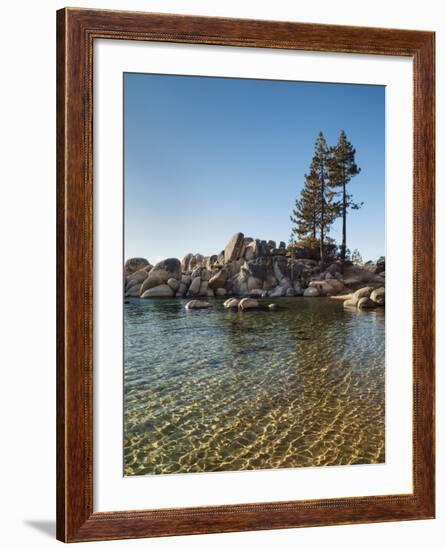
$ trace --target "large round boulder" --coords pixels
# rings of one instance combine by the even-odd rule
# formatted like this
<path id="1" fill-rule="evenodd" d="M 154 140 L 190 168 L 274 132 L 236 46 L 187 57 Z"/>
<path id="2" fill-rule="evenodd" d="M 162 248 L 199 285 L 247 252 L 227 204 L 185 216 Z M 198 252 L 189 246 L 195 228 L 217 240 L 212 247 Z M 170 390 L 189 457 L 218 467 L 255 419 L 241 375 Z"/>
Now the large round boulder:
<path id="1" fill-rule="evenodd" d="M 336 294 L 344 291 L 345 287 L 343 283 L 339 280 L 334 278 L 332 279 L 326 280 L 326 281 L 331 288 L 332 290 L 332 294 Z"/>
<path id="2" fill-rule="evenodd" d="M 193 257 L 193 255 L 192 253 L 188 253 L 181 261 L 181 269 L 183 272 L 187 272 L 190 271 L 190 263 Z"/>
<path id="3" fill-rule="evenodd" d="M 145 269 L 141 269 L 134 272 L 128 276 L 126 278 L 127 282 L 133 281 L 133 280 L 139 283 L 141 283 L 147 278 L 149 274 L 148 273 Z"/>
<path id="4" fill-rule="evenodd" d="M 166 279 L 171 278 L 181 279 L 181 262 L 176 258 L 168 258 L 161 261 L 154 265 L 153 269 L 151 270 L 150 275 L 154 274 L 152 273 L 166 274 Z"/>
<path id="5" fill-rule="evenodd" d="M 244 258 L 247 262 L 255 258 L 256 254 L 256 243 L 257 242 L 253 241 L 246 245 L 245 244 Z"/>
<path id="6" fill-rule="evenodd" d="M 124 272 L 125 276 L 127 276 L 149 265 L 149 263 L 147 259 L 143 258 L 135 257 L 137 258 L 131 258 L 126 261 L 124 267 Z"/>
<path id="7" fill-rule="evenodd" d="M 234 235 L 230 240 L 226 246 L 224 250 L 224 259 L 225 263 L 233 261 L 238 259 L 241 257 L 244 246 L 244 234 L 239 232 Z"/>
<path id="8" fill-rule="evenodd" d="M 181 264 L 179 260 L 175 258 L 168 258 L 157 263 L 151 270 L 148 277 L 144 281 L 141 287 L 141 295 L 147 290 L 165 284 L 170 278 L 180 280 L 181 276 Z"/>
<path id="9" fill-rule="evenodd" d="M 337 273 L 341 273 L 342 271 L 342 264 L 338 262 L 336 262 L 331 264 L 330 264 L 328 268 L 327 267 L 327 272 L 333 275 Z"/>
<path id="10" fill-rule="evenodd" d="M 357 302 L 362 298 L 367 297 L 365 298 L 369 298 L 372 291 L 373 291 L 373 287 L 368 286 L 366 287 L 361 288 L 354 292 L 352 299 L 357 301 Z"/>
<path id="11" fill-rule="evenodd" d="M 223 288 L 224 287 L 228 277 L 228 273 L 226 269 L 222 268 L 215 274 L 210 278 L 209 283 L 209 288 L 215 290 L 219 288 Z"/>
<path id="12" fill-rule="evenodd" d="M 201 279 L 199 276 L 193 278 L 189 287 L 188 294 L 189 295 L 194 296 L 199 294 L 200 290 L 201 283 Z"/>
<path id="13" fill-rule="evenodd" d="M 199 296 L 207 296 L 208 287 L 208 283 L 209 284 L 207 280 L 201 280 L 201 282 L 199 290 Z"/>
<path id="14" fill-rule="evenodd" d="M 125 290 L 127 291 L 133 287 L 136 286 L 140 287 L 141 285 L 141 283 L 136 280 L 132 279 L 128 279 L 125 285 Z"/>
<path id="15" fill-rule="evenodd" d="M 370 299 L 377 304 L 380 305 L 384 306 L 385 304 L 385 289 L 383 286 L 372 291 L 370 295 Z"/>
<path id="16" fill-rule="evenodd" d="M 125 295 L 127 297 L 138 297 L 140 294 L 140 286 L 142 286 L 138 283 L 136 283 L 136 284 L 126 290 Z"/>
<path id="17" fill-rule="evenodd" d="M 187 285 L 185 286 L 189 286 L 191 282 L 192 278 L 191 275 L 185 274 L 184 273 L 181 277 L 181 283 Z"/>
<path id="18" fill-rule="evenodd" d="M 180 283 L 178 280 L 178 279 L 173 278 L 169 278 L 167 281 L 167 284 L 175 291 L 179 289 Z"/>
<path id="19" fill-rule="evenodd" d="M 263 287 L 263 281 L 260 279 L 251 275 L 251 276 L 248 277 L 247 283 L 247 287 L 249 291 L 251 291 L 255 289 L 262 289 Z"/>

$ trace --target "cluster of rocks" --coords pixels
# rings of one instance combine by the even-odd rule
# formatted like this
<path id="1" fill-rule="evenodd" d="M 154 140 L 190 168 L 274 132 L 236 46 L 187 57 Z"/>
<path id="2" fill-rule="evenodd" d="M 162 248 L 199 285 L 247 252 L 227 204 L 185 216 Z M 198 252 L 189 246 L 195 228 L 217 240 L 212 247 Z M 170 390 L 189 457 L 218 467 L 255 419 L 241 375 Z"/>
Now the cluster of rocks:
<path id="1" fill-rule="evenodd" d="M 266 307 L 257 300 L 252 298 L 244 298 L 240 299 L 234 298 L 228 298 L 222 305 L 227 309 L 242 311 L 253 309 L 276 309 L 278 304 L 270 304 Z M 200 300 L 191 300 L 186 304 L 185 308 L 189 310 L 194 309 L 206 309 L 212 307 L 212 304 L 208 302 Z"/>
<path id="2" fill-rule="evenodd" d="M 215 255 L 187 254 L 181 261 L 176 258 L 168 258 L 152 266 L 145 258 L 132 258 L 124 264 L 124 293 L 126 297 L 135 297 L 148 298 L 155 297 L 202 298 L 235 296 L 253 298 L 305 296 L 309 297 L 341 295 L 351 299 L 351 293 L 364 287 L 371 288 L 368 298 L 373 290 L 385 286 L 385 259 L 361 265 L 354 265 L 348 262 L 342 266 L 339 261 L 323 267 L 317 260 L 300 257 L 290 257 L 283 241 L 277 247 L 275 242 L 244 237 L 243 233 L 237 233 L 230 240 L 223 251 Z"/>
<path id="3" fill-rule="evenodd" d="M 383 287 L 376 288 L 369 286 L 359 289 L 347 297 L 343 304 L 345 308 L 367 309 L 371 309 L 385 306 L 385 288 Z"/>

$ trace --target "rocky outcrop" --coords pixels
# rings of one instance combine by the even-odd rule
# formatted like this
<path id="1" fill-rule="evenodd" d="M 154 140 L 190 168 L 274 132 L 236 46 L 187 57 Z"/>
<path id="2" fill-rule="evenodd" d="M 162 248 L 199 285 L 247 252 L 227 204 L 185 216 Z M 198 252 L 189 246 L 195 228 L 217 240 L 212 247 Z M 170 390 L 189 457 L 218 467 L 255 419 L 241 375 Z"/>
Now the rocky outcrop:
<path id="1" fill-rule="evenodd" d="M 219 253 L 207 256 L 191 253 L 185 255 L 182 259 L 168 258 L 152 266 L 145 258 L 131 258 L 124 265 L 124 296 L 129 297 L 151 297 L 230 298 L 233 307 L 239 307 L 239 302 L 233 298 L 256 300 L 260 299 L 302 296 L 311 298 L 324 297 L 342 297 L 346 308 L 365 308 L 385 306 L 385 261 L 382 257 L 376 262 L 361 264 L 335 262 L 324 266 L 304 251 L 288 253 L 284 241 L 265 240 L 245 237 L 243 233 L 236 233 Z"/>

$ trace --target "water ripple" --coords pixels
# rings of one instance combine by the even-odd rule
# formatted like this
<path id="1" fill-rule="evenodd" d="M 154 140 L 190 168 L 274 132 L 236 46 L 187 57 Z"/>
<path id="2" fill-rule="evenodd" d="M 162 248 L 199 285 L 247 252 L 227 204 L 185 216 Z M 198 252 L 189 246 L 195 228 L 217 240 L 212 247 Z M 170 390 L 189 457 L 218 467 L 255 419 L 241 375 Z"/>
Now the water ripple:
<path id="1" fill-rule="evenodd" d="M 340 302 L 326 299 L 295 298 L 278 301 L 285 308 L 275 311 L 252 311 L 240 313 L 222 309 L 221 301 L 215 300 L 215 308 L 198 311 L 186 311 L 182 300 L 159 299 L 147 300 L 132 299 L 125 305 L 124 386 L 124 475 L 137 475 L 354 464 L 384 462 L 384 352 L 385 332 L 383 310 L 363 312 L 345 311 Z"/>

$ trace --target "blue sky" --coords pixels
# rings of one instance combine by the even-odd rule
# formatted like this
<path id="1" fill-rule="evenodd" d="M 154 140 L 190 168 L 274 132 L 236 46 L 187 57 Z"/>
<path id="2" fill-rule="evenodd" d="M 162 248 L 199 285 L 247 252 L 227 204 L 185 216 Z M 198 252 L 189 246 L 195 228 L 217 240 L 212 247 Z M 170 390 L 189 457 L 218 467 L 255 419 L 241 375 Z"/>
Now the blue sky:
<path id="1" fill-rule="evenodd" d="M 360 210 L 348 213 L 347 244 L 351 250 L 358 248 L 364 259 L 375 259 L 385 253 L 385 88 L 378 86 L 139 74 L 126 73 L 124 77 L 124 182 L 125 204 L 125 257 L 144 256 L 152 263 L 166 257 L 181 257 L 190 252 L 208 255 L 220 252 L 234 233 L 240 231 L 253 238 L 288 241 L 291 230 L 290 214 L 304 182 L 318 132 L 322 130 L 329 144 L 335 144 L 340 130 L 344 130 L 357 151 L 357 162 L 363 171 L 349 185 L 355 200 L 365 204 Z M 341 241 L 340 221 L 333 225 L 330 236 Z"/>

